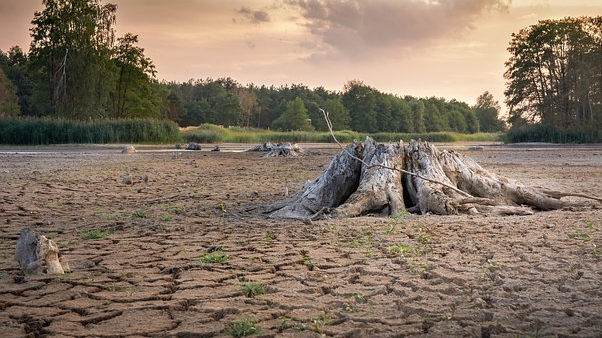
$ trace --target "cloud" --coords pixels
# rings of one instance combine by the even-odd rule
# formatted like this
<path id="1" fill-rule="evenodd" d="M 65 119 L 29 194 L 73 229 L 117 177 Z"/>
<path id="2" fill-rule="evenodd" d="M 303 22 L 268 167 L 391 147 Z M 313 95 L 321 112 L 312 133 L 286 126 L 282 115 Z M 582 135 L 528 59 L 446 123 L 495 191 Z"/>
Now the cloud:
<path id="1" fill-rule="evenodd" d="M 239 14 L 241 14 L 247 18 L 251 23 L 258 24 L 268 22 L 272 21 L 267 11 L 261 10 L 251 10 L 250 8 L 242 6 L 238 11 Z"/>
<path id="2" fill-rule="evenodd" d="M 390 48 L 409 47 L 442 38 L 457 36 L 473 28 L 473 23 L 485 12 L 491 10 L 507 10 L 511 0 L 373 0 L 369 1 L 355 0 L 284 0 L 286 4 L 301 14 L 300 24 L 306 26 L 310 33 L 324 45 L 325 49 L 341 53 L 360 53 L 377 48 Z"/>

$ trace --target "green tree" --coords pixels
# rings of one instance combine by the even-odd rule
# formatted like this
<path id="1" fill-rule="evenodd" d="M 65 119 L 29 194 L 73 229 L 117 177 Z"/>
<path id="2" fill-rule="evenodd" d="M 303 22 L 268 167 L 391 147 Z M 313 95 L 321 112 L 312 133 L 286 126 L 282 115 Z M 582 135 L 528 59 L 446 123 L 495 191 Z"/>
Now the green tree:
<path id="1" fill-rule="evenodd" d="M 602 112 L 602 17 L 584 17 L 580 18 L 567 18 L 560 20 L 545 20 L 521 30 L 513 35 L 508 50 L 512 55 L 506 63 L 505 79 L 509 82 L 505 92 L 506 102 L 510 110 L 510 122 L 514 124 L 520 121 L 548 124 L 561 129 L 602 126 L 601 120 Z"/>
<path id="2" fill-rule="evenodd" d="M 152 61 L 144 55 L 144 49 L 138 46 L 138 36 L 128 33 L 117 40 L 117 44 L 114 50 L 114 55 L 113 60 L 118 70 L 117 80 L 114 92 L 112 96 L 112 104 L 111 117 L 115 118 L 148 117 L 156 118 L 160 117 L 161 101 L 157 86 L 152 83 L 156 75 L 156 71 Z"/>
<path id="3" fill-rule="evenodd" d="M 0 68 L 3 68 L 6 76 L 14 86 L 16 90 L 15 92 L 18 98 L 18 102 L 20 109 L 21 115 L 35 115 L 30 109 L 30 105 L 32 88 L 30 72 L 28 71 L 29 61 L 28 57 L 19 46 L 14 46 L 9 49 L 9 51 L 5 54 L 0 51 Z"/>
<path id="4" fill-rule="evenodd" d="M 374 132 L 378 131 L 376 104 L 376 99 L 377 91 L 359 81 L 349 81 L 345 86 L 342 98 L 342 103 L 349 112 L 351 120 L 350 123 L 350 127 L 354 130 L 362 132 Z"/>
<path id="5" fill-rule="evenodd" d="M 476 101 L 476 104 L 473 109 L 478 119 L 481 132 L 502 132 L 505 128 L 505 124 L 499 117 L 499 113 L 501 108 L 499 102 L 495 100 L 492 94 L 486 91 L 478 97 Z"/>
<path id="6" fill-rule="evenodd" d="M 349 129 L 349 125 L 350 119 L 349 112 L 345 108 L 339 99 L 328 99 L 325 103 L 324 110 L 328 112 L 331 123 L 332 121 L 333 130 L 344 130 Z"/>
<path id="7" fill-rule="evenodd" d="M 7 117 L 11 117 L 19 115 L 20 111 L 18 100 L 14 86 L 8 78 L 4 73 L 3 69 L 0 66 L 0 118 Z"/>
<path id="8" fill-rule="evenodd" d="M 295 98 L 294 100 L 290 101 L 286 104 L 286 109 L 282 115 L 272 123 L 272 129 L 284 131 L 299 130 L 307 131 L 312 129 L 309 120 L 305 106 L 301 98 Z"/>
<path id="9" fill-rule="evenodd" d="M 31 31 L 32 39 L 30 50 L 31 70 L 34 77 L 34 86 L 32 96 L 32 103 L 39 112 L 78 118 L 105 116 L 109 106 L 109 95 L 114 81 L 112 64 L 110 60 L 111 50 L 114 40 L 114 25 L 117 6 L 113 4 L 102 4 L 100 0 L 43 0 L 44 9 L 34 14 Z"/>

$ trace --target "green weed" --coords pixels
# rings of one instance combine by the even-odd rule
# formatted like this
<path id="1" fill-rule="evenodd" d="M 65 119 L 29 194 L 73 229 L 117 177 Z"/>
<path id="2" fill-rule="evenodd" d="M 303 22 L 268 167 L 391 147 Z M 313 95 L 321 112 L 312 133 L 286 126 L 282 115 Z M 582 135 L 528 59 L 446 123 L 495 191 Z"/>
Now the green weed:
<path id="1" fill-rule="evenodd" d="M 261 283 L 247 282 L 241 284 L 241 287 L 243 291 L 247 297 L 254 297 L 258 295 L 265 294 L 267 291 L 265 284 Z"/>
<path id="2" fill-rule="evenodd" d="M 172 217 L 168 215 L 161 215 L 159 218 L 160 221 L 164 222 L 168 222 L 172 220 Z"/>
<path id="3" fill-rule="evenodd" d="M 225 331 L 226 334 L 235 337 L 243 337 L 252 335 L 256 334 L 260 332 L 260 328 L 254 319 L 249 317 L 247 317 L 232 323 L 230 323 Z"/>
<path id="4" fill-rule="evenodd" d="M 569 238 L 574 239 L 579 239 L 587 241 L 591 239 L 590 234 L 586 232 L 580 230 L 576 230 L 567 234 Z"/>
<path id="5" fill-rule="evenodd" d="M 105 232 L 95 229 L 84 232 L 80 237 L 81 239 L 86 240 L 94 240 L 103 239 L 107 236 L 106 232 Z"/>
<path id="6" fill-rule="evenodd" d="M 220 251 L 214 251 L 205 254 L 196 259 L 201 263 L 212 264 L 220 264 L 225 262 L 229 259 L 228 255 L 224 254 Z"/>
<path id="7" fill-rule="evenodd" d="M 135 210 L 132 214 L 132 217 L 135 218 L 147 218 L 148 216 L 146 211 L 141 209 L 137 209 L 139 210 Z"/>

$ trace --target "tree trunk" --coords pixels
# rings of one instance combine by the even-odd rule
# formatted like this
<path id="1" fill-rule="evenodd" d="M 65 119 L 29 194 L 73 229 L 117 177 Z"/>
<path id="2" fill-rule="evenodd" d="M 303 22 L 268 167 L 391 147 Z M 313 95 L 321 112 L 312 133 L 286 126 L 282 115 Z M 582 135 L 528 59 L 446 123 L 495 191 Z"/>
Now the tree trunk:
<path id="1" fill-rule="evenodd" d="M 269 207 L 269 217 L 308 220 L 327 217 L 354 217 L 372 213 L 396 214 L 404 210 L 423 214 L 430 213 L 447 215 L 460 213 L 506 215 L 530 215 L 534 210 L 553 210 L 571 206 L 593 206 L 586 203 L 573 203 L 562 201 L 560 197 L 577 196 L 602 201 L 598 198 L 576 194 L 558 192 L 525 186 L 515 181 L 490 173 L 473 160 L 453 151 L 438 151 L 432 144 L 412 140 L 406 148 L 402 143 L 387 146 L 374 142 L 369 136 L 363 144 L 354 142 L 333 159 L 326 171 L 313 182 L 309 183 L 288 201 Z"/>

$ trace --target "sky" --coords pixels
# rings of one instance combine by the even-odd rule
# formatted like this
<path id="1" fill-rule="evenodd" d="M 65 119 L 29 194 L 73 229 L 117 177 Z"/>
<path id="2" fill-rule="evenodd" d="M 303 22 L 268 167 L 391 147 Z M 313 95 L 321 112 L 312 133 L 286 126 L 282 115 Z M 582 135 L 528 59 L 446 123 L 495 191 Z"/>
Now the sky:
<path id="1" fill-rule="evenodd" d="M 458 100 L 473 105 L 479 95 L 488 90 L 504 107 L 504 63 L 510 56 L 507 50 L 512 34 L 543 19 L 559 19 L 569 16 L 602 16 L 602 0 L 287 0 L 112 0 L 118 6 L 116 30 L 119 36 L 129 32 L 139 36 L 140 44 L 157 67 L 159 80 L 183 82 L 192 79 L 230 77 L 242 84 L 270 85 L 303 84 L 311 88 L 320 86 L 340 92 L 347 81 L 360 80 L 382 92 L 403 96 L 428 97 L 432 96 Z M 0 50 L 5 51 L 16 44 L 27 50 L 30 43 L 29 28 L 35 11 L 42 9 L 41 0 L 0 0 Z"/>

